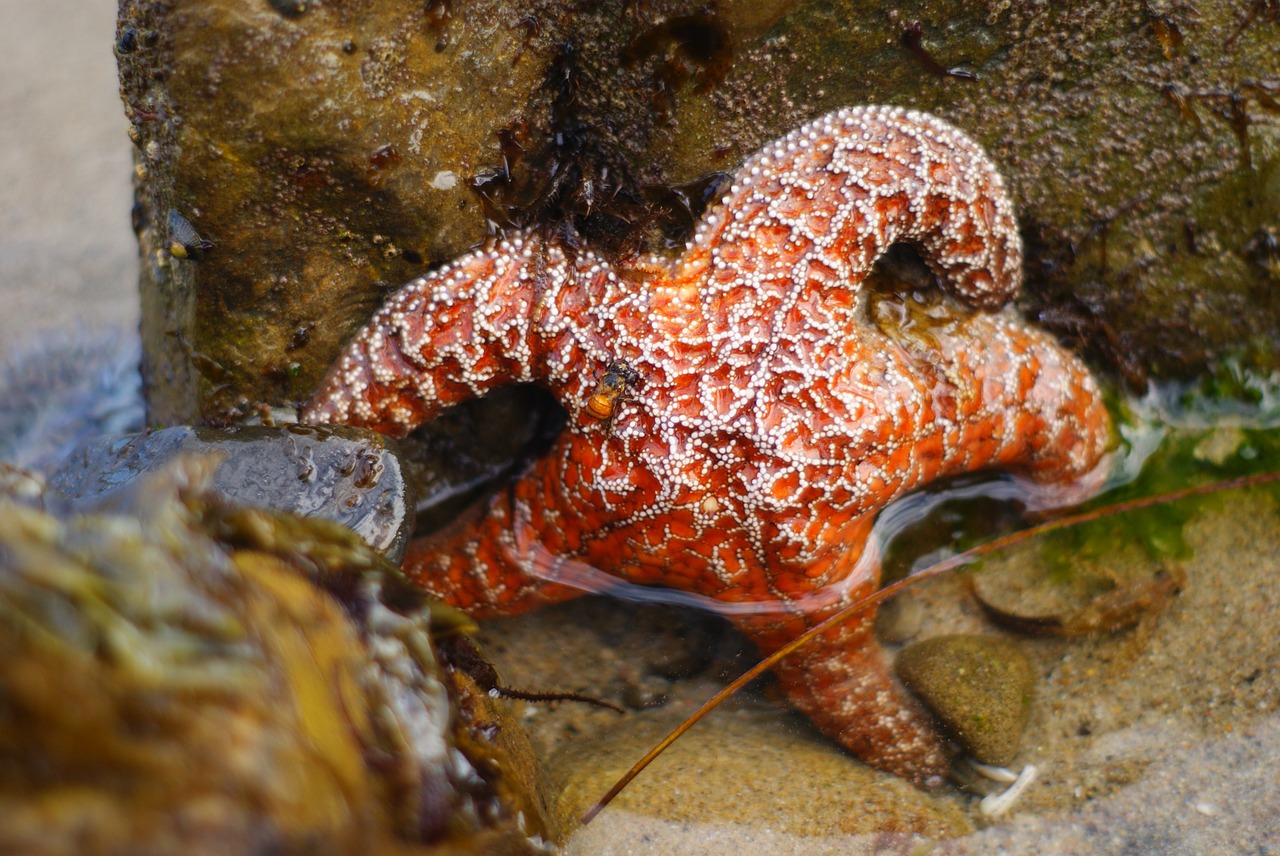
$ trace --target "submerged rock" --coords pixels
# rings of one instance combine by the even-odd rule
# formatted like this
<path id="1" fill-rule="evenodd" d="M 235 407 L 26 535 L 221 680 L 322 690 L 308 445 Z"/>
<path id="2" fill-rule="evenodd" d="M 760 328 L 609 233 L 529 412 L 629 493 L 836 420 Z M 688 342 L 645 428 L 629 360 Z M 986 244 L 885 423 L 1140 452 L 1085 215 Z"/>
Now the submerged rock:
<path id="1" fill-rule="evenodd" d="M 1035 685 L 1035 675 L 1026 657 L 1014 642 L 988 636 L 946 635 L 924 640 L 903 650 L 897 657 L 896 668 L 901 679 L 926 705 L 975 758 L 983 763 L 1002 766 L 1012 763 L 1029 716 Z"/>
<path id="2" fill-rule="evenodd" d="M 0 851 L 24 854 L 222 852 L 259 853 L 417 853 L 430 844 L 488 852 L 541 852 L 551 830 L 530 781 L 537 781 L 518 729 L 501 717 L 480 728 L 450 712 L 460 685 L 439 676 L 431 635 L 455 621 L 408 595 L 385 562 L 340 525 L 229 505 L 206 491 L 213 463 L 182 457 L 111 495 L 110 507 L 60 518 L 0 496 L 0 756 Z M 490 701 L 463 696 L 467 709 Z"/>
<path id="3" fill-rule="evenodd" d="M 898 835 L 920 840 L 955 837 L 973 829 L 956 802 L 936 799 L 905 782 L 869 768 L 804 729 L 795 728 L 791 713 L 778 709 L 744 709 L 731 706 L 678 742 L 647 771 L 630 783 L 605 812 L 686 824 L 724 824 L 740 828 L 744 834 L 763 830 L 804 836 L 833 830 L 850 837 L 850 847 L 871 838 Z M 565 828 L 572 828 L 587 808 L 611 787 L 625 770 L 678 724 L 686 710 L 657 709 L 622 726 L 577 739 L 547 761 L 565 780 L 556 809 Z M 595 834 L 594 825 L 575 834 L 573 853 L 591 853 L 605 849 L 609 836 Z"/>
<path id="4" fill-rule="evenodd" d="M 121 437 L 105 437 L 88 442 L 69 456 L 50 478 L 49 487 L 76 511 L 98 505 L 142 476 L 159 470 L 181 455 L 213 455 L 219 458 L 208 488 L 233 502 L 332 520 L 347 526 L 394 563 L 400 560 L 413 525 L 413 492 L 403 470 L 395 442 L 380 434 L 347 427 L 323 428 L 293 425 L 280 428 L 248 427 L 229 432 L 202 428 L 180 427 Z"/>
<path id="5" fill-rule="evenodd" d="M 1179 566 L 1157 564 L 1133 549 L 1121 551 L 1106 563 L 1077 560 L 1066 573 L 1048 563 L 1035 561 L 1032 551 L 997 558 L 972 576 L 973 595 L 994 620 L 1011 629 L 1030 634 L 1073 636 L 1116 631 L 1136 625 L 1150 627 L 1176 594 L 1186 586 L 1186 575 Z"/>

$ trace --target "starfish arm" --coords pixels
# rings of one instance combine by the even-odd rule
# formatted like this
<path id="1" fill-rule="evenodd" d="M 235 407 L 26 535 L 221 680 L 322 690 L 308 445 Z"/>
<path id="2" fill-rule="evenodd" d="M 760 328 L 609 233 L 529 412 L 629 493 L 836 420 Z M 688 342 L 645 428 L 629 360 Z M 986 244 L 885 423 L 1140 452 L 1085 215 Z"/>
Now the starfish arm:
<path id="1" fill-rule="evenodd" d="M 584 364 L 590 354 L 592 365 L 607 355 L 608 323 L 593 324 L 591 307 L 606 304 L 617 281 L 610 269 L 589 253 L 573 261 L 535 236 L 525 234 L 472 253 L 399 289 L 346 347 L 300 414 L 303 422 L 352 424 L 402 437 L 452 404 L 479 397 L 497 386 L 538 381 L 571 406 L 580 397 Z"/>
<path id="2" fill-rule="evenodd" d="M 584 594 L 590 587 L 568 585 L 559 580 L 574 578 L 575 573 L 596 573 L 571 557 L 580 549 L 581 530 L 572 524 L 573 510 L 567 509 L 561 469 L 574 456 L 575 438 L 565 435 L 551 453 L 540 459 L 528 473 L 487 499 L 440 532 L 413 540 L 402 565 L 405 574 L 416 584 L 443 601 L 478 618 L 515 615 L 542 605 L 563 601 Z"/>
<path id="3" fill-rule="evenodd" d="M 737 172 L 730 192 L 704 221 L 686 252 L 681 277 L 709 277 L 714 289 L 736 292 L 744 282 L 757 289 L 784 291 L 810 280 L 822 287 L 856 291 L 876 260 L 896 241 L 916 242 L 945 288 L 972 304 L 990 309 L 1005 303 L 1018 289 L 1021 271 L 1021 244 L 1013 208 L 996 169 L 975 141 L 934 116 L 898 108 L 872 106 L 844 109 L 815 120 L 760 150 Z"/>
<path id="4" fill-rule="evenodd" d="M 907 434 L 901 455 L 909 457 L 913 465 L 904 468 L 910 487 L 941 477 L 997 467 L 1026 475 L 1060 494 L 1051 504 L 1059 505 L 1081 500 L 1095 491 L 1105 473 L 1100 464 L 1110 439 L 1110 420 L 1096 383 L 1084 364 L 1043 332 L 1027 327 L 1010 309 L 997 315 L 973 315 L 933 338 L 931 360 L 946 380 L 920 372 L 916 382 L 933 386 L 922 399 L 931 403 L 929 418 L 917 422 L 917 430 Z"/>
<path id="5" fill-rule="evenodd" d="M 870 766 L 898 775 L 926 788 L 942 784 L 949 765 L 941 742 L 928 717 L 893 678 L 873 631 L 873 611 L 858 615 L 816 638 L 772 667 L 790 702 L 821 730 Z M 835 611 L 831 609 L 786 621 L 739 620 L 736 625 L 767 655 Z M 846 603 L 871 592 L 875 586 L 865 585 L 852 591 Z"/>
<path id="6" fill-rule="evenodd" d="M 809 717 L 817 727 L 868 764 L 929 788 L 941 784 L 949 762 L 929 718 L 891 675 L 874 631 L 875 608 L 867 609 L 806 643 L 772 667 L 790 703 Z M 870 539 L 875 514 L 867 514 L 851 522 L 818 554 L 800 566 L 774 553 L 767 573 L 783 596 L 773 603 L 777 610 L 730 613 L 730 619 L 767 656 L 839 611 L 873 592 L 879 587 L 880 558 L 878 549 Z"/>

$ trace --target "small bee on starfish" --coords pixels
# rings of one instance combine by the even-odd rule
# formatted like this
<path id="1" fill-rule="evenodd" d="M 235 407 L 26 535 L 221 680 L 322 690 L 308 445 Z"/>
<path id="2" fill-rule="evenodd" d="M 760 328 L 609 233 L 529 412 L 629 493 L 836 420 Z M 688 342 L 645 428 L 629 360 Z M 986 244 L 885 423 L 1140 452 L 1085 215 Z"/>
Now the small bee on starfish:
<path id="1" fill-rule="evenodd" d="M 628 388 L 633 388 L 641 382 L 641 375 L 624 360 L 616 359 L 609 362 L 603 374 L 597 376 L 597 384 L 587 401 L 585 409 L 587 414 L 610 425 L 618 403 L 626 398 Z"/>
<path id="2" fill-rule="evenodd" d="M 997 170 L 975 142 L 936 117 L 896 108 L 860 107 L 826 115 L 767 145 L 742 166 L 723 200 L 707 213 L 681 256 L 614 264 L 587 250 L 569 255 L 555 242 L 528 231 L 464 256 L 398 290 L 348 345 L 303 410 L 304 422 L 346 422 L 402 436 L 450 406 L 505 384 L 540 383 L 569 411 L 565 431 L 529 473 L 448 530 L 413 542 L 404 569 L 417 584 L 478 617 L 512 614 L 582 594 L 567 578 L 583 567 L 632 582 L 687 590 L 724 603 L 730 619 L 766 653 L 879 585 L 879 567 L 867 539 L 879 510 L 905 493 L 939 478 L 992 467 L 1007 470 L 1076 498 L 1088 492 L 1109 438 L 1109 420 L 1092 376 L 1073 355 L 1004 306 L 1021 283 L 1021 246 L 1013 209 Z M 870 764 L 927 785 L 941 781 L 948 759 L 929 720 L 892 678 L 865 614 L 825 634 L 775 668 L 789 699 L 824 731 Z M 861 288 L 877 258 L 899 241 L 915 244 L 947 296 L 924 313 Z M 593 379 L 587 367 L 603 364 L 606 375 Z"/>

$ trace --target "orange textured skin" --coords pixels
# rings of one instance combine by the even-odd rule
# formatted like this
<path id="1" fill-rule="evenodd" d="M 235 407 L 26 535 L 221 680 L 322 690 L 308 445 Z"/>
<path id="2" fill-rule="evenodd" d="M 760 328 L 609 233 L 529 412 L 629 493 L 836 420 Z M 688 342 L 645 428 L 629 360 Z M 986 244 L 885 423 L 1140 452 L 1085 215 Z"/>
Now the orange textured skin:
<path id="1" fill-rule="evenodd" d="M 476 616 L 507 615 L 580 594 L 574 575 L 597 574 L 695 592 L 723 603 L 732 620 L 767 653 L 878 584 L 879 564 L 863 550 L 876 514 L 891 500 L 938 477 L 993 467 L 1013 470 L 1077 498 L 1088 490 L 1107 441 L 1108 419 L 1091 376 L 1071 354 L 1003 307 L 1020 284 L 1021 250 L 1014 214 L 996 170 L 973 141 L 935 117 L 893 108 L 866 107 L 834 112 L 765 147 L 741 168 L 729 193 L 704 219 L 682 257 L 644 259 L 620 270 L 588 251 L 570 257 L 558 246 L 526 233 L 463 257 L 399 290 L 349 345 L 302 414 L 307 422 L 344 422 L 402 435 L 448 406 L 508 383 L 533 382 L 550 389 L 570 413 L 557 444 L 528 474 L 448 531 L 413 543 L 404 567 L 421 586 Z M 933 729 L 892 679 L 864 614 L 784 661 L 777 671 L 792 701 L 831 736 L 870 763 L 923 784 L 937 783 L 948 763 Z M 872 265 L 894 241 L 914 242 L 951 297 L 918 312 L 860 288 Z M 624 360 L 639 380 L 610 405 L 603 425 L 595 378 L 615 360 Z"/>

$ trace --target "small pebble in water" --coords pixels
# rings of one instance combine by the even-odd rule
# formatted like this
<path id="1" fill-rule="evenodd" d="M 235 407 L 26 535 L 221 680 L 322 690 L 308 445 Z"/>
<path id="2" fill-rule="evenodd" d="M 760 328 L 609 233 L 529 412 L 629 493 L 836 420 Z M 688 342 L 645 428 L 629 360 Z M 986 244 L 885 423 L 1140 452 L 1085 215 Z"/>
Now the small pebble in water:
<path id="1" fill-rule="evenodd" d="M 981 763 L 1007 765 L 1016 757 L 1021 736 L 1030 712 L 1036 678 L 1025 656 L 1015 643 L 995 637 L 945 634 L 914 644 L 901 652 L 896 665 L 899 676 L 935 714 L 943 724 Z"/>

